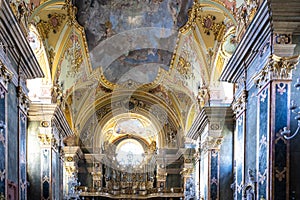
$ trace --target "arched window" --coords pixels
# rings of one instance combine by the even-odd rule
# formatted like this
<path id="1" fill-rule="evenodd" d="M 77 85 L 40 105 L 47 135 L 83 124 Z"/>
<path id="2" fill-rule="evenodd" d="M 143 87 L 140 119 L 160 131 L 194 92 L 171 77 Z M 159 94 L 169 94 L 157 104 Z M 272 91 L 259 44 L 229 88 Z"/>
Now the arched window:
<path id="1" fill-rule="evenodd" d="M 143 162 L 143 158 L 144 150 L 141 144 L 137 141 L 133 139 L 126 139 L 121 142 L 118 145 L 116 149 L 117 156 L 116 157 L 117 160 L 120 165 L 126 166 L 130 166 L 135 167 L 139 165 Z"/>

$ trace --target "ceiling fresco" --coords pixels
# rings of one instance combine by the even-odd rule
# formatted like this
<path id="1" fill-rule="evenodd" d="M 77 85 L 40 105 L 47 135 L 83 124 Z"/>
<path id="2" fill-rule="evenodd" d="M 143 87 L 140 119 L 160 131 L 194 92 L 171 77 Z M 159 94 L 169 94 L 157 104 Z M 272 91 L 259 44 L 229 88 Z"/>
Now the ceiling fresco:
<path id="1" fill-rule="evenodd" d="M 79 22 L 85 29 L 93 69 L 101 66 L 106 79 L 113 83 L 121 83 L 130 79 L 139 83 L 146 84 L 155 80 L 159 67 L 167 71 L 174 51 L 178 32 L 178 29 L 186 23 L 187 19 L 186 13 L 191 6 L 193 0 L 185 0 L 181 1 L 177 0 L 159 0 L 151 1 L 147 0 L 133 1 L 128 0 L 124 1 L 116 0 L 109 1 L 103 0 L 88 0 L 84 1 L 76 1 L 76 6 L 78 7 L 77 18 Z"/>
<path id="2" fill-rule="evenodd" d="M 127 55 L 123 55 L 113 62 L 106 68 L 104 72 L 104 76 L 112 83 L 121 83 L 126 81 L 130 79 L 134 80 L 140 83 L 150 83 L 154 81 L 157 75 L 158 71 L 160 67 L 165 70 L 168 71 L 170 65 L 170 61 L 173 55 L 168 51 L 160 49 L 142 49 L 138 50 L 129 51 Z"/>
<path id="3" fill-rule="evenodd" d="M 75 5 L 78 9 L 77 18 L 80 24 L 85 28 L 90 51 L 102 41 L 116 34 L 133 29 L 144 27 L 153 27 L 171 29 L 177 29 L 186 23 L 187 18 L 186 14 L 188 9 L 191 5 L 192 0 L 152 0 L 154 1 L 144 0 L 135 1 L 129 0 L 86 0 L 82 1 L 76 1 Z"/>

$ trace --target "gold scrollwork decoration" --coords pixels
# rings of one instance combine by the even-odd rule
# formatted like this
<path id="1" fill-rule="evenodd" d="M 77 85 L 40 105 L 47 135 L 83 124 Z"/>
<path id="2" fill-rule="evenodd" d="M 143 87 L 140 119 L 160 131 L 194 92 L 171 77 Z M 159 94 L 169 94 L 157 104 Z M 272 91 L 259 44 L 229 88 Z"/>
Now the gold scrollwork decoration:
<path id="1" fill-rule="evenodd" d="M 277 79 L 284 80 L 291 79 L 292 77 L 292 70 L 295 69 L 295 68 L 299 61 L 299 55 L 290 57 L 281 57 L 274 55 L 269 56 L 269 60 L 265 66 L 254 78 L 254 82 L 258 88 L 260 88 L 267 82 L 271 80 Z"/>
<path id="2" fill-rule="evenodd" d="M 54 14 L 48 14 L 47 17 L 49 19 L 45 20 L 41 20 L 37 23 L 37 27 L 39 31 L 44 39 L 48 38 L 49 34 L 51 31 L 52 29 L 52 33 L 56 34 L 59 30 L 61 26 L 62 25 L 64 20 L 66 19 L 66 15 L 64 14 L 56 13 L 52 13 Z"/>
<path id="3" fill-rule="evenodd" d="M 199 19 L 202 26 L 204 30 L 204 33 L 208 35 L 212 35 L 210 34 L 213 33 L 215 38 L 218 42 L 221 42 L 222 39 L 226 28 L 225 24 L 222 22 L 218 22 L 220 23 L 215 22 L 216 18 L 214 15 L 210 15 L 210 14 L 204 17 L 200 16 L 197 18 Z"/>
<path id="4" fill-rule="evenodd" d="M 190 62 L 188 62 L 185 58 L 181 57 L 179 57 L 177 68 L 178 72 L 186 78 L 188 79 L 189 78 L 193 77 L 193 75 L 191 71 L 193 70 L 191 70 L 191 66 Z"/>

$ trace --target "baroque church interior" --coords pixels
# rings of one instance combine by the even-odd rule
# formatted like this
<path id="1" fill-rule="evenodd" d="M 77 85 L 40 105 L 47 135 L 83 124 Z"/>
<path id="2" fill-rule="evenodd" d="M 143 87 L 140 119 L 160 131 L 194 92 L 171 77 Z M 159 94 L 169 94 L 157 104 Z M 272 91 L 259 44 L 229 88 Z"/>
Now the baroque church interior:
<path id="1" fill-rule="evenodd" d="M 9 199 L 49 200 L 68 199 L 131 199 L 268 200 L 300 199 L 299 147 L 300 111 L 299 103 L 300 71 L 298 65 L 300 49 L 300 1 L 294 0 L 0 0 L 0 200 Z"/>

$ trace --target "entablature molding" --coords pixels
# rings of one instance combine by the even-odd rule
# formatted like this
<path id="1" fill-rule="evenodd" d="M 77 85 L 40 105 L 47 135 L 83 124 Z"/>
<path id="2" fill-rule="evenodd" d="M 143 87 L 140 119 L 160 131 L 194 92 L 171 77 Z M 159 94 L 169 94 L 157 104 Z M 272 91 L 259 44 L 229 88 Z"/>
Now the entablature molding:
<path id="1" fill-rule="evenodd" d="M 207 130 L 210 134 L 217 135 L 215 134 L 221 135 L 221 133 L 225 124 L 232 124 L 233 122 L 233 113 L 231 107 L 226 106 L 214 106 L 210 107 L 206 106 L 208 107 L 203 107 L 203 108 L 196 118 L 189 131 L 186 136 L 194 140 L 195 140 L 200 136 L 204 134 Z"/>
<path id="2" fill-rule="evenodd" d="M 19 67 L 23 74 L 25 79 L 40 78 L 44 76 L 43 72 L 39 65 L 37 60 L 18 22 L 10 6 L 8 1 L 1 1 L 0 8 L 0 13 L 3 24 L 7 25 L 2 27 L 9 27 L 10 30 L 4 31 L 0 33 L 4 34 L 2 36 L 5 40 L 3 45 L 9 47 L 7 49 L 7 53 L 10 54 L 11 60 Z"/>
<path id="3" fill-rule="evenodd" d="M 51 128 L 52 134 L 56 134 L 58 138 L 64 139 L 70 136 L 74 135 L 74 133 L 71 129 L 63 112 L 60 107 L 56 104 L 43 104 L 31 103 L 29 109 L 29 114 L 28 116 L 30 121 L 40 121 L 41 123 L 41 127 L 45 127 L 46 124 L 48 128 L 49 127 L 55 127 L 54 131 Z"/>
<path id="4" fill-rule="evenodd" d="M 273 36 L 274 54 L 283 57 L 290 57 L 294 55 L 294 50 L 296 46 L 297 45 L 292 43 L 293 39 L 292 37 L 292 33 L 282 32 L 275 32 L 274 31 Z"/>
<path id="5" fill-rule="evenodd" d="M 241 41 L 221 74 L 220 81 L 225 81 L 233 83 L 236 83 L 239 78 L 244 72 L 244 63 L 249 63 L 249 59 L 252 60 L 258 52 L 261 46 L 265 46 L 263 42 L 268 39 L 267 38 L 271 36 L 272 29 L 271 22 L 270 9 L 267 1 L 263 1 L 251 23 L 247 29 Z"/>
<path id="6" fill-rule="evenodd" d="M 83 153 L 80 147 L 78 146 L 65 146 L 64 148 L 65 158 L 65 162 L 73 162 L 77 163 L 80 159 L 82 159 L 84 154 Z"/>

